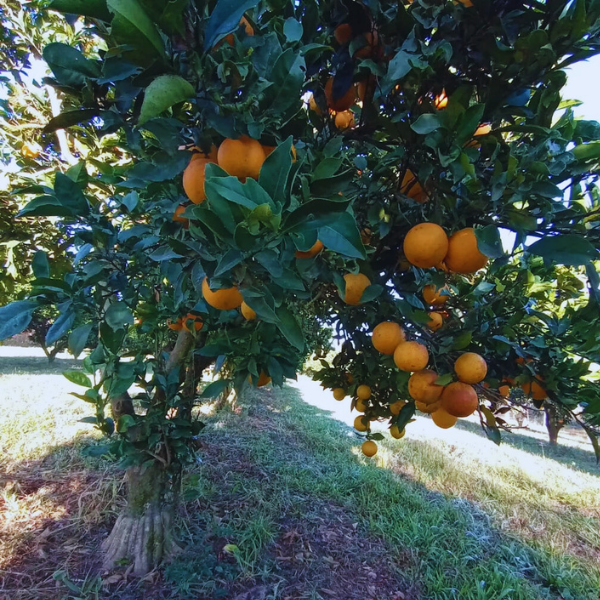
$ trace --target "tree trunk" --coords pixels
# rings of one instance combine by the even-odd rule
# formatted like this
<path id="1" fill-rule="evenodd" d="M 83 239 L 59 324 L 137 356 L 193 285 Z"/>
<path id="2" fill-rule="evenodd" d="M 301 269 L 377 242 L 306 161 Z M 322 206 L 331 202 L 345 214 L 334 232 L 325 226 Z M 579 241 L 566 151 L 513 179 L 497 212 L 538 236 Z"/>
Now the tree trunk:
<path id="1" fill-rule="evenodd" d="M 559 416 L 555 407 L 547 402 L 544 404 L 545 416 L 545 421 L 549 436 L 550 445 L 554 446 L 558 446 L 558 435 L 564 424 L 564 420 Z"/>
<path id="2" fill-rule="evenodd" d="M 156 462 L 148 468 L 138 466 L 128 469 L 126 479 L 128 494 L 128 504 L 126 509 L 118 518 L 111 533 L 102 545 L 105 555 L 103 567 L 110 570 L 122 564 L 133 564 L 133 574 L 142 577 L 163 561 L 168 560 L 180 551 L 172 536 L 172 521 L 174 510 L 174 503 L 169 498 L 168 480 L 166 471 L 160 463 Z"/>

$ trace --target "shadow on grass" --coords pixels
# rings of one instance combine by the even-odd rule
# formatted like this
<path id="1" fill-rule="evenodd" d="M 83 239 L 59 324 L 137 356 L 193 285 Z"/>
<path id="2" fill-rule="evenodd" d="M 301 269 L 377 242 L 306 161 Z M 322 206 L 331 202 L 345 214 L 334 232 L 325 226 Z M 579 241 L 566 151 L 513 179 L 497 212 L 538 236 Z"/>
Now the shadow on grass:
<path id="1" fill-rule="evenodd" d="M 81 368 L 81 360 L 56 358 L 51 362 L 45 357 L 17 357 L 0 357 L 0 375 L 28 375 L 51 374 L 61 374 L 66 370 Z"/>
<path id="2" fill-rule="evenodd" d="M 600 477 L 600 467 L 596 461 L 591 442 L 588 450 L 564 445 L 552 446 L 549 442 L 524 433 L 502 431 L 502 443 L 526 452 L 554 460 L 575 470 L 579 470 L 595 476 Z M 469 421 L 459 420 L 456 427 L 487 439 L 480 425 Z"/>

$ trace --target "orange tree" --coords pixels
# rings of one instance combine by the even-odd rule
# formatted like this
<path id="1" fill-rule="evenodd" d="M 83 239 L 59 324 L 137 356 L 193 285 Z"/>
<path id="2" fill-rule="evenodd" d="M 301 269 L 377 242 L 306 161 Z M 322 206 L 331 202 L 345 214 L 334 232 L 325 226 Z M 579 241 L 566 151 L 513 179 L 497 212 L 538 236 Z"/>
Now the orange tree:
<path id="1" fill-rule="evenodd" d="M 584 425 L 594 440 L 600 409 L 593 364 L 599 362 L 598 199 L 594 173 L 600 159 L 597 123 L 575 120 L 567 105 L 559 113 L 566 66 L 600 51 L 600 7 L 593 1 L 433 3 L 222 0 L 215 1 L 53 0 L 50 8 L 83 18 L 97 44 L 51 43 L 43 50 L 66 108 L 48 127 L 71 128 L 80 139 L 99 139 L 113 154 L 105 160 L 89 160 L 87 178 L 72 170 L 56 173 L 53 189 L 29 201 L 20 216 L 51 215 L 70 225 L 72 270 L 62 279 L 38 277 L 29 298 L 0 308 L 0 338 L 21 331 L 42 306 L 58 306 L 60 325 L 75 355 L 88 349 L 83 371 L 66 374 L 86 390 L 80 396 L 95 407 L 94 424 L 113 438 L 110 448 L 127 468 L 128 504 L 105 544 L 107 567 L 132 559 L 136 573 L 144 573 L 176 550 L 170 527 L 181 471 L 193 457 L 193 440 L 203 428 L 193 411 L 199 374 L 211 362 L 222 376 L 202 391 L 209 398 L 234 385 L 238 390 L 294 377 L 307 350 L 303 332 L 318 323 L 331 325 L 343 344 L 331 367 L 327 362 L 316 376 L 341 400 L 349 396 L 360 413 L 354 426 L 367 437 L 362 452 L 374 456 L 380 434 L 369 431 L 373 419 L 389 421 L 391 435 L 399 439 L 418 408 L 444 428 L 478 410 L 487 433 L 498 442 L 510 386 L 520 386 L 538 402 L 554 402 Z M 557 280 L 559 267 L 576 273 L 583 285 L 568 291 L 581 300 L 558 311 L 538 310 L 538 286 Z M 514 233 L 512 247 L 504 249 L 501 231 Z M 143 333 L 143 343 L 132 344 L 137 332 Z"/>

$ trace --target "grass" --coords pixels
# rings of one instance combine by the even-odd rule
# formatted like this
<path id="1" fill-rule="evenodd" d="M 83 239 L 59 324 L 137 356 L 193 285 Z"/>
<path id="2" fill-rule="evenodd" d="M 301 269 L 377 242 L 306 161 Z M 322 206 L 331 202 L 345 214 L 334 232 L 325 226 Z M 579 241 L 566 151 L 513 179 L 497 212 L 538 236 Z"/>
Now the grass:
<path id="1" fill-rule="evenodd" d="M 563 447 L 550 456 L 540 456 L 539 443 L 513 436 L 500 450 L 476 433 L 468 421 L 448 435 L 432 428 L 429 419 L 419 419 L 403 440 L 382 442 L 376 458 L 368 460 L 359 454 L 359 438 L 327 412 L 304 402 L 297 388 L 248 393 L 236 412 L 225 411 L 208 417 L 198 457 L 201 462 L 185 477 L 180 536 L 185 553 L 159 575 L 144 582 L 106 577 L 100 586 L 96 551 L 121 503 L 119 473 L 112 463 L 84 457 L 80 449 L 95 441 L 89 426 L 75 422 L 90 410 L 83 402 L 67 396 L 71 383 L 30 363 L 25 367 L 36 375 L 0 374 L 0 397 L 5 407 L 0 413 L 1 464 L 0 529 L 0 598 L 102 598 L 124 600 L 166 598 L 277 600 L 331 599 L 426 600 L 598 600 L 600 585 L 600 473 L 591 469 L 587 451 Z M 68 591 L 68 583 L 80 591 Z"/>

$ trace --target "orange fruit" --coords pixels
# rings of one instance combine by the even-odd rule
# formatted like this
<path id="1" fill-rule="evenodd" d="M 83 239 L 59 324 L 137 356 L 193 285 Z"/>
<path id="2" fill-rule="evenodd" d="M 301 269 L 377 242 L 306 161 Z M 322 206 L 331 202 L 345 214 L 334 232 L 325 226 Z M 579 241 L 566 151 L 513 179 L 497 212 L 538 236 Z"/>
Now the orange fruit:
<path id="1" fill-rule="evenodd" d="M 241 312 L 244 318 L 249 321 L 254 320 L 255 320 L 257 315 L 255 311 L 247 304 L 243 301 L 241 304 Z"/>
<path id="2" fill-rule="evenodd" d="M 533 380 L 526 383 L 521 386 L 526 396 L 530 396 L 532 399 L 540 401 L 545 400 L 548 396 L 547 391 L 537 381 Z M 537 379 L 542 379 L 538 374 Z"/>
<path id="3" fill-rule="evenodd" d="M 446 303 L 450 296 L 448 295 L 442 295 L 441 291 L 449 291 L 449 289 L 446 285 L 442 288 L 438 288 L 433 284 L 429 284 L 424 287 L 422 293 L 424 299 L 426 303 L 431 305 L 440 306 Z"/>
<path id="4" fill-rule="evenodd" d="M 254 30 L 252 26 L 246 18 L 243 15 L 239 23 L 238 30 L 239 26 L 243 26 L 245 32 L 247 36 L 254 36 Z M 224 39 L 230 46 L 234 45 L 235 38 L 234 37 L 234 33 L 229 33 Z"/>
<path id="5" fill-rule="evenodd" d="M 370 280 L 364 274 L 360 273 L 356 274 L 349 273 L 343 276 L 346 284 L 345 295 L 343 299 L 346 304 L 353 305 L 359 305 L 363 293 L 371 284 Z"/>
<path id="6" fill-rule="evenodd" d="M 244 182 L 248 177 L 258 179 L 260 171 L 266 157 L 262 146 L 258 141 L 246 136 L 236 139 L 225 139 L 220 146 L 218 150 L 218 164 L 230 175 L 237 177 Z"/>
<path id="7" fill-rule="evenodd" d="M 423 369 L 412 374 L 408 383 L 408 390 L 411 397 L 416 401 L 425 404 L 430 404 L 438 402 L 444 389 L 443 387 L 434 383 L 439 376 L 435 371 L 428 369 Z"/>
<path id="8" fill-rule="evenodd" d="M 218 150 L 215 144 L 211 144 L 210 150 L 208 152 L 204 152 L 201 148 L 197 146 L 193 146 L 188 149 L 193 152 L 191 159 L 191 161 L 202 159 L 212 162 L 216 163 L 218 159 Z"/>
<path id="9" fill-rule="evenodd" d="M 182 325 L 185 330 L 189 332 L 192 327 L 196 331 L 200 331 L 202 328 L 204 323 L 200 317 L 192 314 L 188 313 L 186 317 L 182 321 Z"/>
<path id="10" fill-rule="evenodd" d="M 355 409 L 359 412 L 363 413 L 367 410 L 367 405 L 365 401 L 359 398 L 356 402 L 355 405 Z"/>
<path id="11" fill-rule="evenodd" d="M 498 393 L 503 397 L 508 397 L 510 394 L 510 389 L 509 385 L 503 385 L 498 388 Z"/>
<path id="12" fill-rule="evenodd" d="M 454 426 L 458 419 L 456 416 L 451 415 L 442 408 L 441 408 L 431 414 L 434 424 L 443 429 L 448 429 Z"/>
<path id="13" fill-rule="evenodd" d="M 444 261 L 449 270 L 456 273 L 467 274 L 474 273 L 485 266 L 488 262 L 488 258 L 478 250 L 477 241 L 473 228 L 466 228 L 452 234 L 448 241 L 448 251 Z"/>
<path id="14" fill-rule="evenodd" d="M 461 382 L 453 382 L 446 386 L 443 391 L 441 397 L 441 407 L 452 416 L 459 417 L 466 417 L 472 414 L 478 408 L 478 397 L 476 392 L 471 385 Z"/>
<path id="15" fill-rule="evenodd" d="M 455 372 L 459 380 L 465 383 L 474 384 L 481 382 L 487 374 L 487 364 L 483 357 L 476 353 L 468 352 L 461 355 L 455 362 L 454 366 Z"/>
<path id="16" fill-rule="evenodd" d="M 433 311 L 428 313 L 430 320 L 425 324 L 429 329 L 434 332 L 440 329 L 443 325 L 443 317 L 441 313 Z"/>
<path id="17" fill-rule="evenodd" d="M 397 425 L 393 425 L 390 429 L 390 434 L 393 438 L 398 439 L 400 439 L 404 437 L 405 433 L 406 433 L 404 428 L 401 432 L 399 429 Z"/>
<path id="18" fill-rule="evenodd" d="M 400 325 L 394 322 L 387 321 L 379 324 L 374 328 L 372 336 L 372 343 L 376 350 L 385 355 L 392 355 L 399 344 L 405 341 L 405 334 Z"/>
<path id="19" fill-rule="evenodd" d="M 437 400 L 439 401 L 429 404 L 419 402 L 415 402 L 416 408 L 421 412 L 428 414 L 432 414 L 439 410 L 441 406 L 441 401 Z"/>
<path id="20" fill-rule="evenodd" d="M 442 110 L 446 108 L 448 104 L 448 98 L 444 90 L 439 94 L 439 95 L 435 97 L 434 101 L 434 105 L 438 110 Z"/>
<path id="21" fill-rule="evenodd" d="M 336 128 L 343 131 L 352 127 L 355 125 L 355 121 L 354 114 L 350 110 L 346 110 L 337 113 L 334 120 Z"/>
<path id="22" fill-rule="evenodd" d="M 361 230 L 361 240 L 364 245 L 369 245 L 371 241 L 372 233 L 372 231 L 368 228 L 366 228 Z"/>
<path id="23" fill-rule="evenodd" d="M 207 277 L 205 277 L 202 284 L 202 289 L 203 297 L 209 305 L 220 310 L 230 310 L 238 308 L 242 304 L 243 299 L 237 287 L 223 288 L 214 291 L 210 289 Z"/>
<path id="24" fill-rule="evenodd" d="M 174 323 L 169 320 L 167 323 L 168 327 L 168 328 L 174 331 L 180 331 L 183 327 L 182 319 L 181 317 Z"/>
<path id="25" fill-rule="evenodd" d="M 365 45 L 361 48 L 355 52 L 353 56 L 359 58 L 369 58 L 377 55 L 380 49 L 379 42 L 379 35 L 377 31 L 373 30 L 365 33 L 364 35 Z"/>
<path id="26" fill-rule="evenodd" d="M 401 192 L 417 202 L 422 203 L 426 202 L 428 198 L 426 193 L 421 185 L 417 180 L 413 172 L 407 169 L 400 187 Z"/>
<path id="27" fill-rule="evenodd" d="M 481 124 L 473 134 L 473 138 L 477 138 L 479 136 L 483 136 L 488 135 L 491 131 L 491 126 L 488 124 Z M 478 139 L 473 139 L 464 145 L 470 147 L 476 147 L 480 145 Z M 467 0 L 465 1 L 471 1 Z"/>
<path id="28" fill-rule="evenodd" d="M 340 97 L 333 98 L 333 85 L 334 79 L 332 76 L 327 82 L 324 89 L 328 107 L 332 110 L 337 112 L 346 111 L 354 104 L 356 97 L 356 91 L 355 87 L 352 83 L 347 91 Z"/>
<path id="29" fill-rule="evenodd" d="M 371 396 L 371 388 L 367 385 L 361 385 L 357 387 L 356 394 L 358 399 L 363 401 L 368 400 Z"/>
<path id="30" fill-rule="evenodd" d="M 257 387 L 262 387 L 269 384 L 272 380 L 270 376 L 269 376 L 263 371 L 260 372 L 259 378 L 257 382 Z"/>
<path id="31" fill-rule="evenodd" d="M 465 7 L 473 7 L 473 4 L 471 0 L 454 0 L 455 5 L 456 4 L 460 3 L 461 4 Z"/>
<path id="32" fill-rule="evenodd" d="M 186 205 L 179 205 L 176 209 L 172 218 L 173 221 L 182 224 L 185 230 L 189 228 L 189 219 L 180 216 L 186 209 Z"/>
<path id="33" fill-rule="evenodd" d="M 354 428 L 358 431 L 362 432 L 367 431 L 369 427 L 366 423 L 366 419 L 363 415 L 359 415 L 355 418 L 354 423 Z M 365 422 L 363 422 L 363 417 L 365 420 Z"/>
<path id="34" fill-rule="evenodd" d="M 42 150 L 42 147 L 38 143 L 34 142 L 25 142 L 22 146 L 20 151 L 22 156 L 25 158 L 33 159 L 37 159 Z"/>
<path id="35" fill-rule="evenodd" d="M 427 348 L 421 343 L 414 341 L 400 343 L 396 348 L 393 356 L 396 366 L 401 370 L 409 372 L 424 370 L 429 361 L 429 354 Z"/>
<path id="36" fill-rule="evenodd" d="M 317 114 L 320 115 L 323 113 L 317 104 L 314 98 L 314 94 L 311 94 L 308 105 L 310 110 L 311 110 Z"/>
<path id="37" fill-rule="evenodd" d="M 188 198 L 195 204 L 200 204 L 205 201 L 206 197 L 205 188 L 205 171 L 206 165 L 210 162 L 214 162 L 207 159 L 198 158 L 190 161 L 183 174 L 183 188 Z"/>
<path id="38" fill-rule="evenodd" d="M 392 415 L 397 416 L 400 412 L 406 403 L 405 401 L 400 400 L 393 403 L 389 406 L 390 411 Z"/>
<path id="39" fill-rule="evenodd" d="M 334 389 L 333 390 L 333 396 L 335 400 L 339 401 L 343 401 L 346 396 L 345 390 L 342 388 L 336 388 Z"/>
<path id="40" fill-rule="evenodd" d="M 317 240 L 313 246 L 307 251 L 303 251 L 297 250 L 295 253 L 295 257 L 299 259 L 309 259 L 314 257 L 322 251 L 324 247 L 323 243 L 321 241 Z"/>
<path id="41" fill-rule="evenodd" d="M 373 75 L 369 75 L 369 77 L 358 82 L 357 87 L 357 94 L 360 101 L 365 102 L 365 99 L 369 99 L 373 94 L 377 83 L 377 79 Z"/>
<path id="42" fill-rule="evenodd" d="M 376 443 L 370 440 L 366 440 L 362 445 L 362 451 L 365 456 L 370 457 L 374 456 L 377 452 L 377 447 Z"/>
<path id="43" fill-rule="evenodd" d="M 342 23 L 335 28 L 334 33 L 334 37 L 336 41 L 339 45 L 343 45 L 348 43 L 352 38 L 352 29 L 349 23 Z"/>
<path id="44" fill-rule="evenodd" d="M 349 384 L 352 384 L 354 380 L 353 375 L 350 373 L 346 373 L 345 375 L 346 379 Z"/>
<path id="45" fill-rule="evenodd" d="M 444 259 L 448 251 L 448 238 L 442 227 L 434 223 L 420 223 L 410 229 L 404 239 L 403 248 L 406 259 L 413 265 L 424 269 L 433 268 Z"/>

